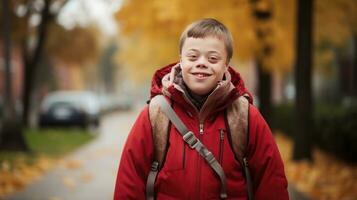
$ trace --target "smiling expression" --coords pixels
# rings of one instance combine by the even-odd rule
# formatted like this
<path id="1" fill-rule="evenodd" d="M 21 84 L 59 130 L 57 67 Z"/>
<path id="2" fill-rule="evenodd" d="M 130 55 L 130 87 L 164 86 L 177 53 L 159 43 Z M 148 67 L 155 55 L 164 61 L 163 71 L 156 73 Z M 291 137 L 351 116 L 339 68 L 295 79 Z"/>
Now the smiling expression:
<path id="1" fill-rule="evenodd" d="M 228 64 L 227 59 L 227 53 L 224 41 L 217 37 L 212 36 L 208 36 L 203 38 L 194 38 L 190 37 L 186 39 L 182 47 L 180 64 L 181 66 L 183 79 L 186 84 L 193 93 L 200 95 L 205 95 L 209 93 L 216 87 L 218 82 L 222 80 L 224 74 L 227 69 Z"/>

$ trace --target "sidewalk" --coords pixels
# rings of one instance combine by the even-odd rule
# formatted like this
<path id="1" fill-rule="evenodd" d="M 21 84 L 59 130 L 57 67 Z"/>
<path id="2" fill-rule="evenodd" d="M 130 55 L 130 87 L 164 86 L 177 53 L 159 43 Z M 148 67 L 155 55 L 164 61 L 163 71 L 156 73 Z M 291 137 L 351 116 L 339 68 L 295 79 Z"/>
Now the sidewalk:
<path id="1" fill-rule="evenodd" d="M 67 157 L 56 167 L 41 178 L 28 186 L 22 191 L 20 191 L 4 199 L 7 200 L 112 200 L 119 158 L 121 150 L 134 119 L 137 113 L 131 112 L 123 112 L 121 113 L 114 113 L 107 116 L 103 119 L 98 138 L 90 144 L 86 145 Z"/>

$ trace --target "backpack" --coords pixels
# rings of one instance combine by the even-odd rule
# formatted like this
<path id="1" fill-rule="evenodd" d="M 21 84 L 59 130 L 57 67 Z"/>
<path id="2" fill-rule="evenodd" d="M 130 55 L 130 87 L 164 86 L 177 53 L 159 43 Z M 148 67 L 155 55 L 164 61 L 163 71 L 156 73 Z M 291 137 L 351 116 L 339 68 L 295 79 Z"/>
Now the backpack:
<path id="1" fill-rule="evenodd" d="M 221 166 L 216 160 L 211 152 L 196 138 L 192 132 L 188 130 L 184 124 L 179 118 L 166 99 L 163 95 L 156 95 L 149 103 L 149 116 L 152 127 L 152 131 L 154 144 L 154 157 L 147 180 L 146 187 L 146 198 L 149 200 L 154 200 L 154 186 L 157 175 L 162 166 L 166 156 L 167 148 L 168 134 L 170 122 L 178 129 L 184 140 L 191 149 L 195 149 L 207 162 L 220 178 L 221 182 L 221 199 L 228 198 L 225 190 L 226 184 L 224 172 Z M 249 171 L 248 164 L 246 157 L 246 147 L 248 143 L 248 110 L 249 108 L 248 95 L 244 95 L 237 98 L 226 110 L 226 121 L 231 137 L 231 146 L 236 158 L 240 163 L 243 169 L 246 180 L 249 200 L 253 200 L 253 193 L 252 182 Z M 239 123 L 232 123 L 237 119 Z"/>

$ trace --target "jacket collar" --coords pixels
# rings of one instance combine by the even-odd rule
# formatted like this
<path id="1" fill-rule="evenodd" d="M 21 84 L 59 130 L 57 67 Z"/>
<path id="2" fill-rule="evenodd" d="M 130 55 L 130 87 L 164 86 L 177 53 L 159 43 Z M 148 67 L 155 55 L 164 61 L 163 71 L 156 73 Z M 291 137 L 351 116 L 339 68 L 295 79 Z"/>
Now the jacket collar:
<path id="1" fill-rule="evenodd" d="M 170 72 L 163 77 L 162 82 L 162 93 L 167 96 L 172 97 L 173 95 L 176 96 L 178 95 L 174 93 L 178 93 L 183 98 L 185 102 L 192 106 L 198 114 L 201 122 L 203 122 L 208 116 L 212 114 L 220 108 L 225 107 L 230 99 L 229 98 L 230 94 L 235 91 L 234 88 L 235 88 L 231 81 L 231 75 L 227 70 L 225 73 L 225 79 L 221 80 L 217 85 L 215 89 L 209 94 L 206 100 L 199 111 L 193 103 L 188 93 L 188 92 L 185 88 L 182 76 L 180 76 L 181 70 L 178 64 L 172 67 Z M 179 99 L 172 98 L 174 101 Z"/>

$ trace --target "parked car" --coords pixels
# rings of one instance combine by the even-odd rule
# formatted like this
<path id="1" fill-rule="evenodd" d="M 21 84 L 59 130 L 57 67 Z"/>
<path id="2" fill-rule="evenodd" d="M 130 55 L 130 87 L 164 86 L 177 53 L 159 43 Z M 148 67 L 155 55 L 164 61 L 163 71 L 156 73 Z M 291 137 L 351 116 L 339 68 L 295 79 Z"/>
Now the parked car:
<path id="1" fill-rule="evenodd" d="M 41 110 L 39 118 L 39 124 L 41 127 L 48 126 L 79 126 L 85 128 L 91 125 L 98 126 L 100 121 L 100 106 L 98 98 L 93 93 L 86 91 L 59 91 L 50 93 L 45 97 L 41 105 Z"/>
<path id="2" fill-rule="evenodd" d="M 99 99 L 100 99 L 101 110 L 104 114 L 109 112 L 120 111 L 127 111 L 133 108 L 133 100 L 131 99 L 127 96 L 121 95 L 123 96 L 113 95 L 100 95 Z"/>

